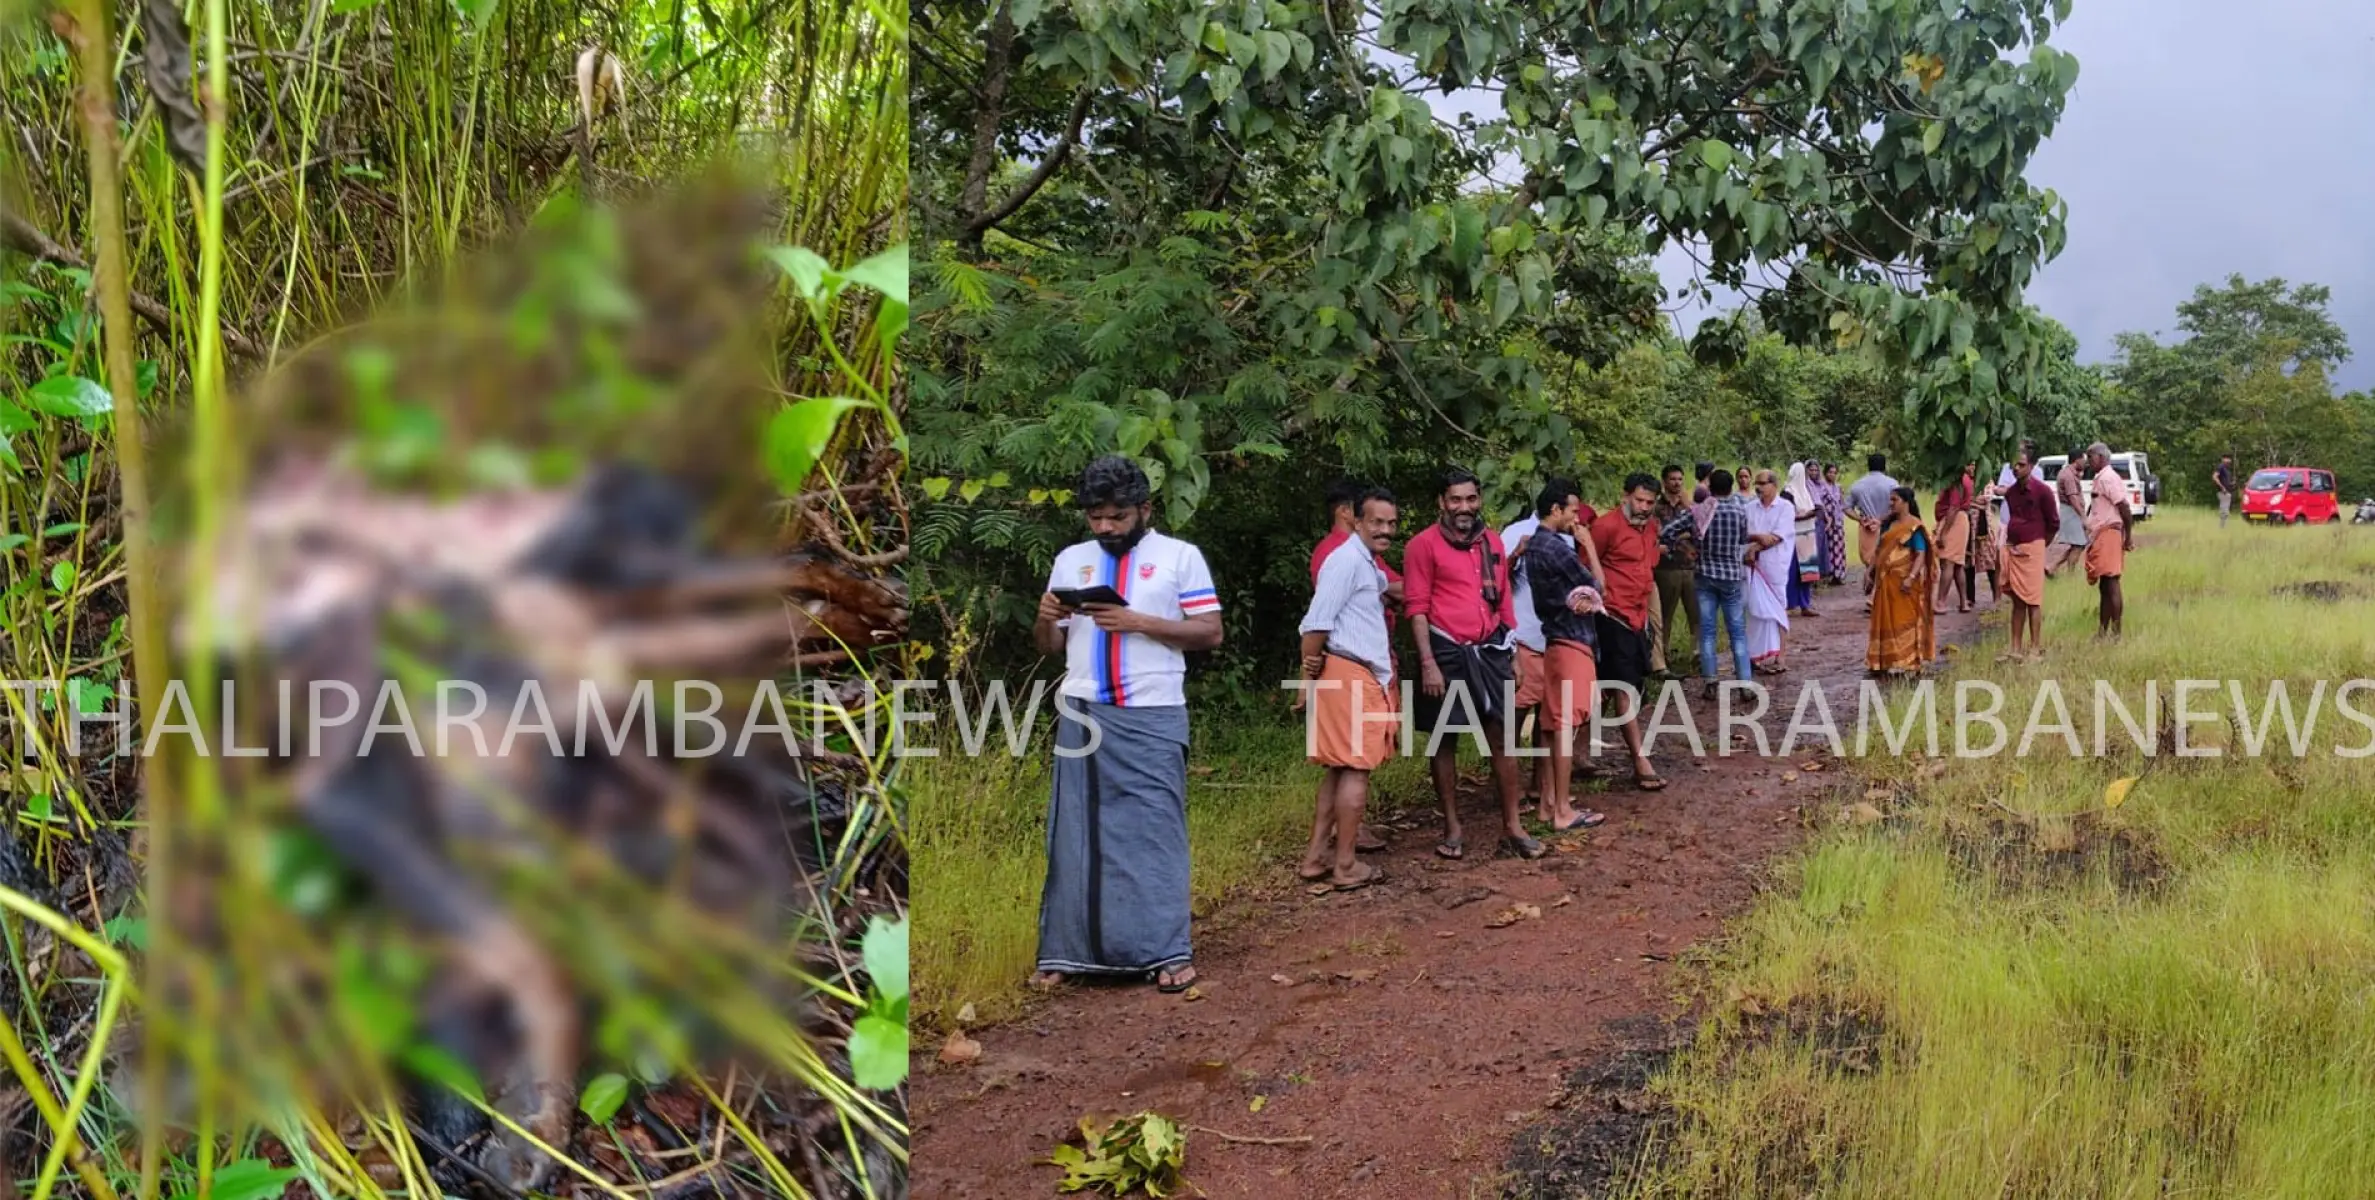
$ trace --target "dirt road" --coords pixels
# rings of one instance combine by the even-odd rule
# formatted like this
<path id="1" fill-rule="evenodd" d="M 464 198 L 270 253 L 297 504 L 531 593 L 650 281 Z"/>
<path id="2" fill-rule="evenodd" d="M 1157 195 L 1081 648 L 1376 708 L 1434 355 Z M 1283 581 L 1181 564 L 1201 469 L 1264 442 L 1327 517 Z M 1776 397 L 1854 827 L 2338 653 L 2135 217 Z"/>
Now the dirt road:
<path id="1" fill-rule="evenodd" d="M 1605 827 L 1554 841 L 1558 852 L 1534 862 L 1488 856 L 1490 803 L 1479 786 L 1468 798 L 1470 849 L 1465 862 L 1434 857 L 1435 820 L 1421 813 L 1379 860 L 1389 879 L 1365 891 L 1310 898 L 1281 860 L 1276 888 L 1228 906 L 1198 927 L 1199 1000 L 1160 995 L 1149 986 L 1070 988 L 1016 1024 L 972 1031 L 984 1054 L 969 1067 L 928 1067 L 914 1084 L 914 1194 L 925 1200 L 997 1200 L 1054 1195 L 1060 1171 L 1040 1163 L 1082 1115 L 1159 1111 L 1189 1127 L 1188 1178 L 1211 1198 L 1309 1197 L 1425 1198 L 1497 1195 L 1514 1134 L 1534 1121 L 1578 1065 L 1641 1043 L 1644 1031 L 1677 1014 L 1670 961 L 1748 903 L 1773 857 L 1800 834 L 1800 810 L 1847 783 L 1827 754 L 1691 758 L 1677 739 L 1657 763 L 1672 786 L 1653 795 L 1620 781 L 1587 802 L 1610 815 Z M 1867 630 L 1852 589 L 1823 589 L 1816 618 L 1794 621 L 1791 665 L 1765 724 L 1778 742 L 1802 680 L 1821 680 L 1835 718 L 1851 726 Z M 1969 639 L 1976 616 L 1943 615 L 1941 642 Z M 1540 911 L 1495 929 L 1493 920 L 1522 904 Z M 1240 1138 L 1311 1139 L 1291 1146 L 1231 1141 L 1210 1130 Z"/>

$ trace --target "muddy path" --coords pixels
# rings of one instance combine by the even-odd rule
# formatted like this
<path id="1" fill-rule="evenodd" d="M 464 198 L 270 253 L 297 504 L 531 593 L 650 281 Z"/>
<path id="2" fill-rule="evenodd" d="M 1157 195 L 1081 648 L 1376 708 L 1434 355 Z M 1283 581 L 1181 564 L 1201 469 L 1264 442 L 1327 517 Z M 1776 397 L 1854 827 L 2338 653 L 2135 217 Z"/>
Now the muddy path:
<path id="1" fill-rule="evenodd" d="M 1430 810 L 1412 813 L 1377 860 L 1387 882 L 1355 893 L 1308 897 L 1282 858 L 1275 883 L 1198 923 L 1198 999 L 1161 995 L 1149 986 L 1068 988 L 1012 1024 L 971 1031 L 983 1054 L 965 1067 L 933 1064 L 934 1044 L 918 1045 L 913 1111 L 914 1195 L 932 1200 L 994 1200 L 1053 1195 L 1061 1172 L 1042 1161 L 1081 1116 L 1158 1111 L 1190 1127 L 1187 1178 L 1208 1197 L 1468 1197 L 1500 1194 L 1515 1134 L 1541 1120 L 1582 1065 L 1658 1042 L 1661 1023 L 1677 1015 L 1672 960 L 1744 908 L 1802 829 L 1802 812 L 1852 785 L 1841 766 L 1817 751 L 1763 759 L 1750 752 L 1693 759 L 1677 736 L 1657 754 L 1668 789 L 1645 794 L 1620 781 L 1585 798 L 1610 819 L 1593 832 L 1554 839 L 1555 853 L 1533 863 L 1488 855 L 1491 802 L 1477 779 L 1468 788 L 1469 856 L 1456 863 L 1432 855 L 1438 825 Z M 1763 723 L 1777 743 L 1803 680 L 1818 680 L 1849 740 L 1868 627 L 1852 588 L 1820 590 L 1816 617 L 1793 620 L 1791 666 Z M 1979 616 L 1942 614 L 1941 641 L 1968 641 Z M 2054 599 L 2072 603 L 2078 589 L 2056 586 Z M 1696 712 L 1700 729 L 1713 731 L 1713 713 Z M 1266 1145 L 1241 1139 L 1310 1139 Z"/>

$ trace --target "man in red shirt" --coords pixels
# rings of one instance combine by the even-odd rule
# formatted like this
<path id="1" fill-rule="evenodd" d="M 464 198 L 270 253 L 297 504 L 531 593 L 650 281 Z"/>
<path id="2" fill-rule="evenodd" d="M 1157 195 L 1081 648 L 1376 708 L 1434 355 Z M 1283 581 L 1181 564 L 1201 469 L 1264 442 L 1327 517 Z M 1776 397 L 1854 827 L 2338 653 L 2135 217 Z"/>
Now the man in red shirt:
<path id="1" fill-rule="evenodd" d="M 1328 556 L 1354 534 L 1359 499 L 1368 490 L 1366 485 L 1350 479 L 1339 479 L 1325 492 L 1325 501 L 1331 520 L 1331 529 L 1316 546 L 1310 560 L 1310 572 L 1316 588 L 1321 567 Z M 1391 621 L 1403 594 L 1403 576 L 1380 556 L 1377 560 L 1388 581 L 1386 600 L 1388 657 L 1389 670 L 1398 670 L 1398 656 L 1391 652 Z M 1374 853 L 1387 848 L 1387 842 L 1363 822 L 1358 831 L 1355 848 L 1360 852 Z M 1326 788 L 1325 773 L 1320 786 Z"/>
<path id="2" fill-rule="evenodd" d="M 1448 732 L 1480 726 L 1502 809 L 1504 848 L 1527 859 L 1539 858 L 1547 849 L 1525 832 L 1519 809 L 1520 787 L 1508 731 L 1514 699 L 1514 608 L 1507 555 L 1499 537 L 1483 523 L 1478 478 L 1463 468 L 1448 470 L 1439 497 L 1439 521 L 1412 538 L 1405 549 L 1405 604 L 1419 647 L 1420 694 L 1413 705 L 1417 733 L 1426 738 L 1433 782 L 1444 811 L 1444 837 L 1435 852 L 1448 860 L 1465 857 L 1457 804 L 1457 744 Z"/>
<path id="3" fill-rule="evenodd" d="M 2012 604 L 2009 650 L 1998 661 L 2019 662 L 2042 657 L 2041 619 L 2048 541 L 2059 529 L 2059 511 L 2056 490 L 2033 475 L 2033 444 L 2025 442 L 2012 463 L 2014 482 L 2002 495 L 2007 507 L 2004 579 Z M 2024 629 L 2028 648 L 2024 654 Z"/>
<path id="4" fill-rule="evenodd" d="M 1660 791 L 1665 785 L 1642 749 L 1639 712 L 1648 704 L 1643 692 L 1651 660 L 1650 611 L 1657 592 L 1654 574 L 1662 554 L 1659 525 L 1651 519 L 1657 500 L 1658 481 L 1647 473 L 1634 473 L 1625 480 L 1618 506 L 1599 516 L 1590 526 L 1590 541 L 1596 548 L 1603 586 L 1604 608 L 1597 614 L 1599 654 L 1597 677 L 1604 683 L 1620 683 L 1631 687 L 1635 697 L 1621 731 L 1632 757 L 1637 787 L 1644 791 Z"/>

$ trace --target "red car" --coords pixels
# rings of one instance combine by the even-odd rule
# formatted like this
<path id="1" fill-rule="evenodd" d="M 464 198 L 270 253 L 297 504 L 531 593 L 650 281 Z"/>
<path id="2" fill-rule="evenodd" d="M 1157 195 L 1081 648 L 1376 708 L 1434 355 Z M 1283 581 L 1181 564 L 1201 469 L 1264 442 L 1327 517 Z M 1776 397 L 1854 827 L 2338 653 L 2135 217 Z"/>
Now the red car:
<path id="1" fill-rule="evenodd" d="M 2246 522 L 2274 524 L 2330 523 L 2342 521 L 2334 475 L 2329 470 L 2301 467 L 2265 467 L 2253 473 L 2244 485 L 2241 510 Z"/>

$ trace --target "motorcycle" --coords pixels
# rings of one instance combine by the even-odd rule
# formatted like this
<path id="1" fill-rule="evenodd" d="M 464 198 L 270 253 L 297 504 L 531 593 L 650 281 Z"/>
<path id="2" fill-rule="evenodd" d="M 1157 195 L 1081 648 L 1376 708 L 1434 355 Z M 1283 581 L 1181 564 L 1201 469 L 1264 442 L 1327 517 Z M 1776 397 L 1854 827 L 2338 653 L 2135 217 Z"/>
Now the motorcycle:
<path id="1" fill-rule="evenodd" d="M 2351 524 L 2375 524 L 2375 498 L 2367 498 L 2362 500 L 2351 520 Z"/>

